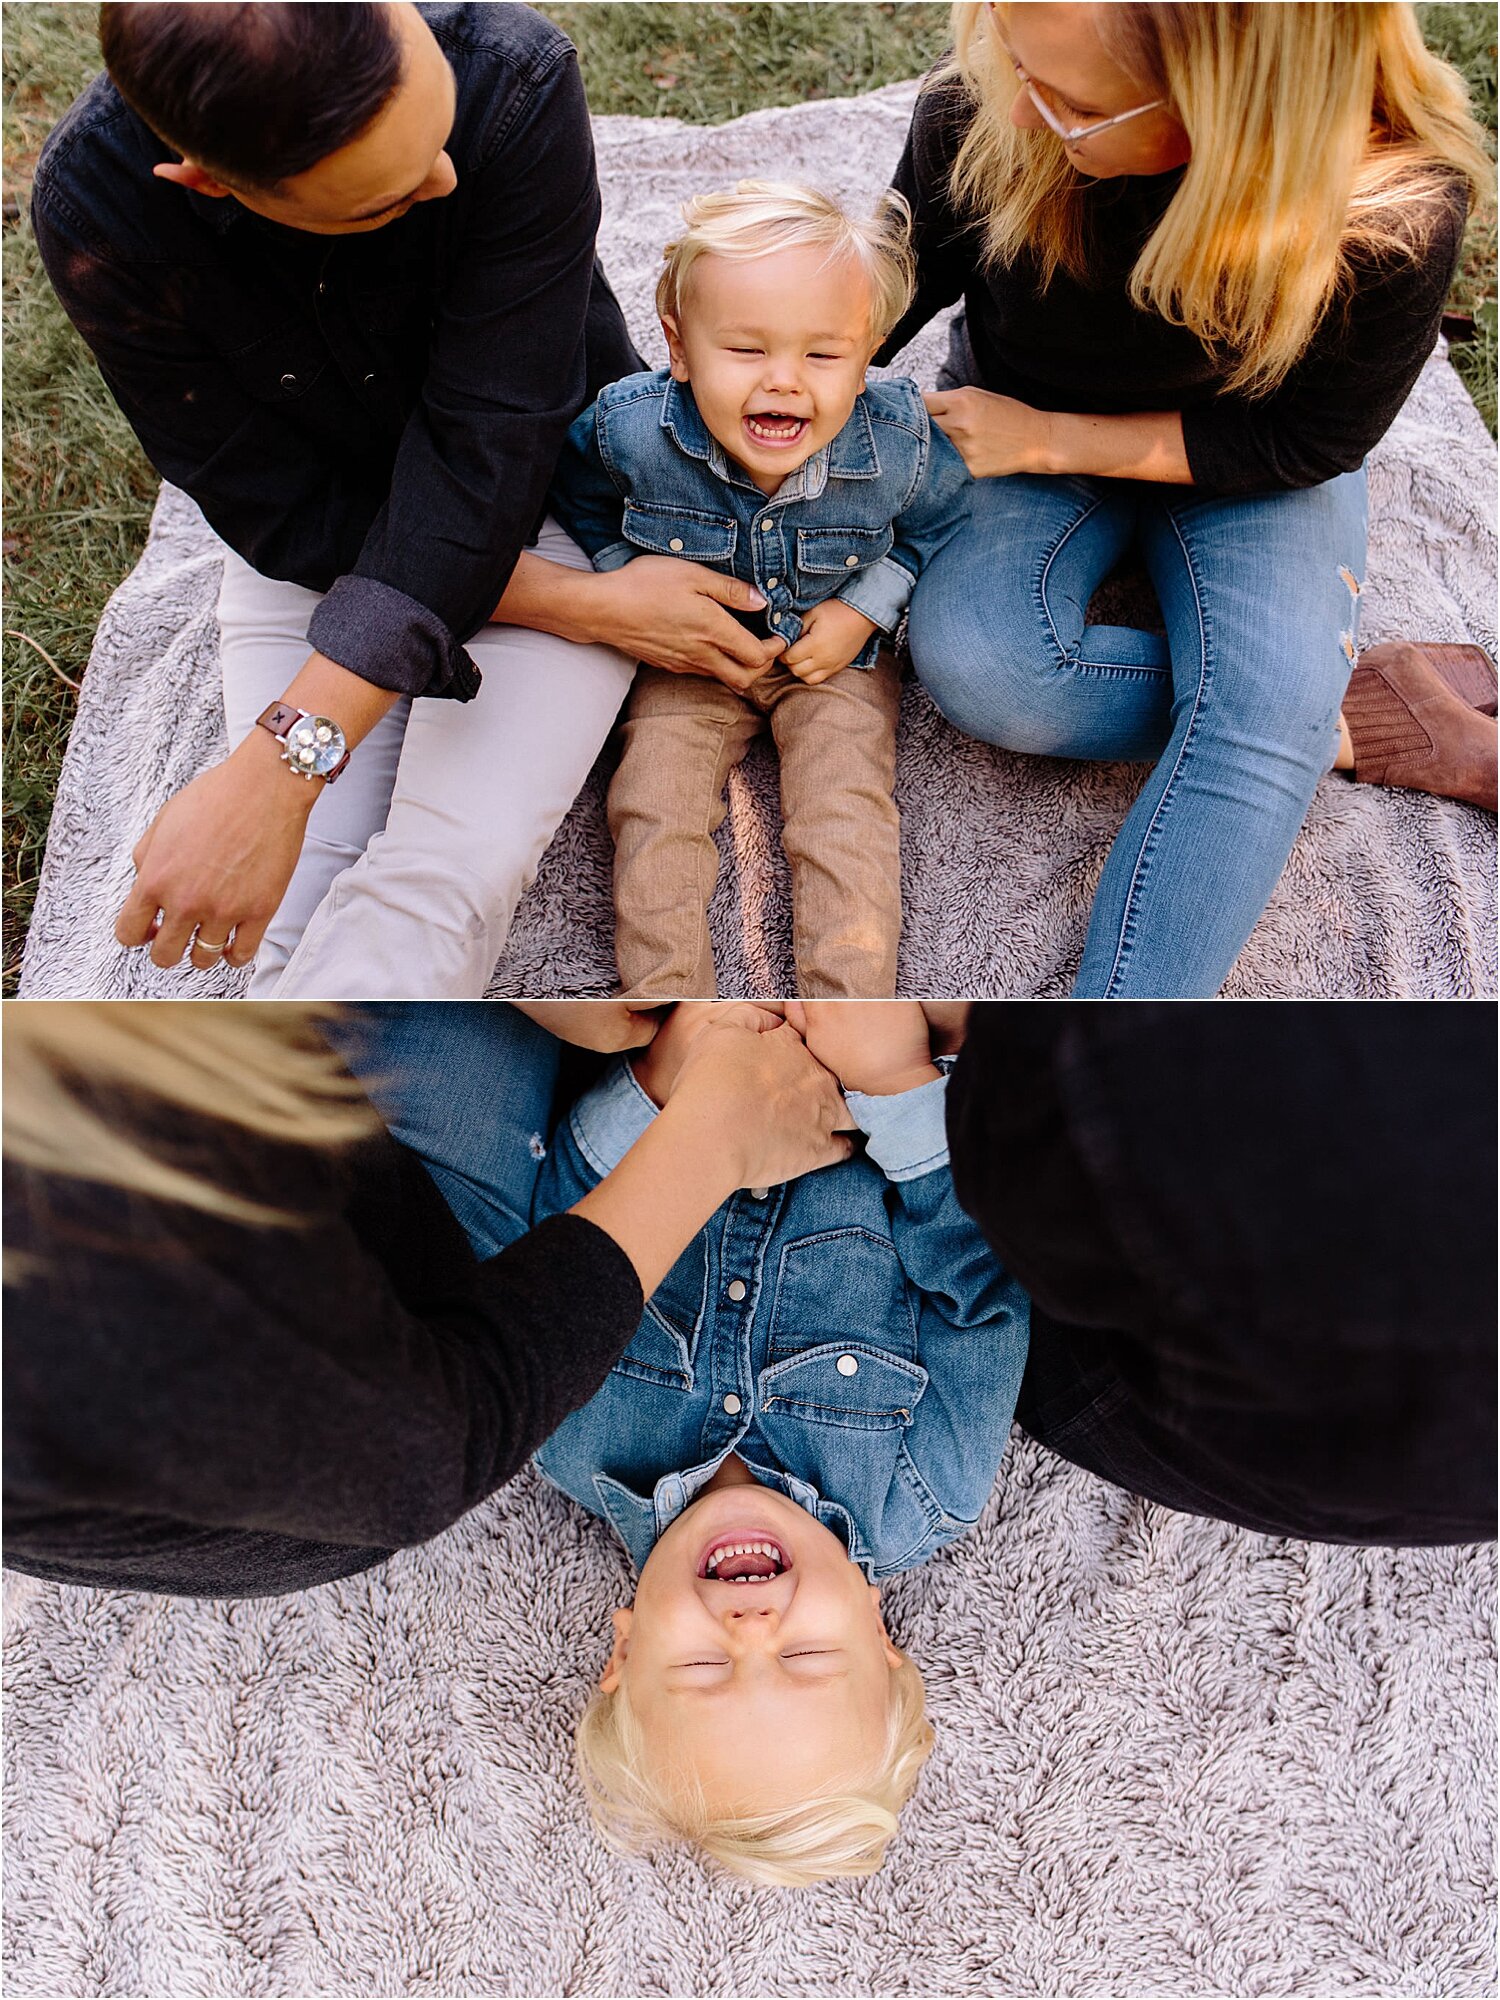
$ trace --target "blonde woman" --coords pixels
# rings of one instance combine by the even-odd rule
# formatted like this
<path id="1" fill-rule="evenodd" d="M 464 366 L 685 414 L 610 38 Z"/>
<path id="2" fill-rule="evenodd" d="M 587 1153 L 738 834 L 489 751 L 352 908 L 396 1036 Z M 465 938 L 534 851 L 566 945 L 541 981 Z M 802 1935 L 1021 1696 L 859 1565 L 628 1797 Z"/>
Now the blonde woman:
<path id="1" fill-rule="evenodd" d="M 51 1581 L 204 1596 L 255 1596 L 304 1588 L 357 1572 L 441 1531 L 511 1476 L 569 1412 L 591 1397 L 638 1328 L 644 1302 L 719 1204 L 745 1183 L 774 1183 L 850 1156 L 839 1090 L 792 1029 L 756 1009 L 734 1009 L 695 1045 L 663 1116 L 570 1211 L 531 1227 L 532 1196 L 549 1144 L 561 1054 L 554 1035 L 512 1008 L 479 1004 L 365 1009 L 337 1019 L 299 1007 L 72 1003 L 7 1009 L 4 1040 L 6 1224 L 5 1563 Z M 648 1041 L 656 1022 L 609 1004 L 537 1010 L 552 1029 L 601 1050 Z M 345 1068 L 336 1048 L 370 1081 L 379 1111 Z"/>
<path id="2" fill-rule="evenodd" d="M 1459 78 L 1425 49 L 1410 5 L 1202 4 L 956 6 L 954 55 L 920 97 L 895 183 L 914 207 L 919 291 L 879 358 L 888 359 L 942 306 L 964 299 L 947 375 L 928 405 L 977 479 L 970 523 L 924 571 L 911 605 L 910 644 L 917 671 L 947 717 L 968 733 L 1024 752 L 1153 763 L 1103 871 L 1074 991 L 1096 997 L 1212 995 L 1219 988 L 1273 889 L 1321 775 L 1329 769 L 1495 805 L 1494 670 L 1476 649 L 1376 647 L 1354 673 L 1366 520 L 1364 459 L 1398 412 L 1433 344 L 1471 199 L 1489 172 Z M 1167 636 L 1084 621 L 1093 589 L 1135 542 L 1161 604 Z"/>

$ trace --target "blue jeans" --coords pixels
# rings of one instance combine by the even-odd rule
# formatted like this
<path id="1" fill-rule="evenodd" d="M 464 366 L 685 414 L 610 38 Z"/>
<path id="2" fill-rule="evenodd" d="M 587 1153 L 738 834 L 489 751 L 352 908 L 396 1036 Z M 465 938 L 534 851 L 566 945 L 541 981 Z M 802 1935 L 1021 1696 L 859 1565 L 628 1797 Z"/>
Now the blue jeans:
<path id="1" fill-rule="evenodd" d="M 1359 583 L 1365 563 L 1366 493 L 1363 469 L 1309 489 L 1213 499 L 1176 486 L 1076 477 L 1011 476 L 975 481 L 970 522 L 925 569 L 910 605 L 909 642 L 916 671 L 946 719 L 969 735 L 1019 752 L 1085 759 L 1151 760 L 1153 769 L 1112 848 L 1096 896 L 1074 993 L 1087 997 L 1207 997 L 1217 992 L 1270 896 L 1337 743 L 1337 713 L 1355 658 Z M 1084 622 L 1090 596 L 1133 542 L 1142 555 L 1161 607 L 1167 635 Z"/>
<path id="2" fill-rule="evenodd" d="M 551 1137 L 560 1055 L 557 1039 L 504 1003 L 476 1001 L 367 1004 L 347 1007 L 328 1031 L 352 1070 L 361 1079 L 393 1135 L 418 1154 L 480 1259 L 495 1255 L 532 1227 L 535 1192 Z"/>

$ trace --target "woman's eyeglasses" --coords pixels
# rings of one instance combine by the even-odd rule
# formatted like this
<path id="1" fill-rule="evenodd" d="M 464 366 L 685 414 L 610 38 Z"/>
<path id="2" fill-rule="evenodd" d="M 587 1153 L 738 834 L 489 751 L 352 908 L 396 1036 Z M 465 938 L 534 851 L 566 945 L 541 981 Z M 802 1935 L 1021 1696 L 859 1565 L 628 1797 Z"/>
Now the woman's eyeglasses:
<path id="1" fill-rule="evenodd" d="M 1013 54 L 995 26 L 996 38 L 1017 79 L 1048 128 L 1067 144 L 1076 144 L 1165 104 L 1167 100 L 1160 97 L 1111 117 L 1082 124 L 1069 124 L 1048 100 L 1042 87 L 1033 80 Z M 989 10 L 992 26 L 996 23 L 992 5 Z"/>

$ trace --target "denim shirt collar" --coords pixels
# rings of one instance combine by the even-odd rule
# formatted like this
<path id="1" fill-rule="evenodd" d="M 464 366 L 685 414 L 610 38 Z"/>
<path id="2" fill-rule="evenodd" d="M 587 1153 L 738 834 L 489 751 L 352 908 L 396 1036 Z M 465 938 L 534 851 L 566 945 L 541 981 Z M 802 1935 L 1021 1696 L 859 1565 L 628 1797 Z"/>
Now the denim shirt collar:
<path id="1" fill-rule="evenodd" d="M 773 497 L 776 503 L 820 498 L 830 477 L 870 479 L 880 477 L 881 468 L 865 397 L 862 391 L 845 426 L 830 443 L 820 449 L 786 479 Z M 729 484 L 760 493 L 753 483 L 729 458 L 717 440 L 707 430 L 689 386 L 669 377 L 662 405 L 660 424 L 681 451 L 706 463 L 715 476 Z"/>
<path id="2" fill-rule="evenodd" d="M 625 1544 L 637 1573 L 642 1569 L 657 1539 L 701 1493 L 730 1452 L 684 1471 L 664 1474 L 648 1497 L 605 1473 L 595 1474 L 593 1482 L 600 1508 Z M 851 1516 L 842 1506 L 822 1498 L 810 1484 L 778 1469 L 763 1467 L 739 1452 L 756 1482 L 785 1495 L 837 1536 L 869 1581 L 872 1559 L 863 1547 Z"/>

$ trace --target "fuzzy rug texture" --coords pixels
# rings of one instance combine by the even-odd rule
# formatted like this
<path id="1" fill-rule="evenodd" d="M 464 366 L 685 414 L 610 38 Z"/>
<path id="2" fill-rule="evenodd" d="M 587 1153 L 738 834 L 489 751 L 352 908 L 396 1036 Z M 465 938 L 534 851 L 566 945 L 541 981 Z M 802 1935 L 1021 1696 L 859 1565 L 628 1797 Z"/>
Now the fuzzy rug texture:
<path id="1" fill-rule="evenodd" d="M 129 889 L 131 847 L 163 800 L 224 751 L 216 667 L 217 545 L 190 501 L 164 488 L 144 558 L 114 596 L 100 625 L 59 787 L 21 988 L 31 997 L 201 995 L 238 992 L 243 975 L 158 969 L 113 945 L 112 916 Z M 904 993 L 1059 996 L 1070 990 L 1104 856 L 1142 780 L 1143 767 L 1022 758 L 961 737 L 944 722 L 915 680 L 907 680 L 899 752 L 905 922 L 899 978 Z M 1458 996 L 1495 991 L 1495 820 L 1477 809 L 1329 777 L 1322 784 L 1283 878 L 1224 990 L 1235 995 Z M 686 195 L 746 175 L 799 175 L 866 203 L 885 183 L 899 153 L 916 86 L 902 83 L 863 97 L 755 113 L 720 128 L 623 117 L 596 120 L 605 213 L 600 246 L 639 348 L 655 366 L 665 355 L 650 303 L 662 245 L 676 230 Z M 1364 644 L 1403 635 L 1495 645 L 1495 445 L 1440 351 L 1370 463 L 1370 552 L 1361 628 Z M 605 994 L 614 986 L 609 844 L 602 807 L 606 771 L 601 760 L 525 896 L 490 991 L 498 995 Z M 793 992 L 790 915 L 774 757 L 761 743 L 733 779 L 711 919 L 722 991 L 767 996 Z M 900 366 L 930 386 L 946 349 L 946 326 L 933 325 L 908 350 Z"/>
<path id="2" fill-rule="evenodd" d="M 591 1837 L 569 1770 L 570 1729 L 606 1653 L 608 1613 L 630 1593 L 626 1560 L 606 1529 L 529 1472 L 440 1538 L 364 1576 L 288 1599 L 214 1605 L 7 1580 L 6 1991 L 14 1995 L 1493 1995 L 1493 1548 L 1367 1552 L 1264 1538 L 1141 1503 L 1017 1437 L 997 1493 L 975 1531 L 884 1593 L 892 1631 L 924 1668 L 939 1739 L 883 1872 L 867 1880 L 787 1893 L 716 1877 L 687 1854 L 620 1862 Z"/>

